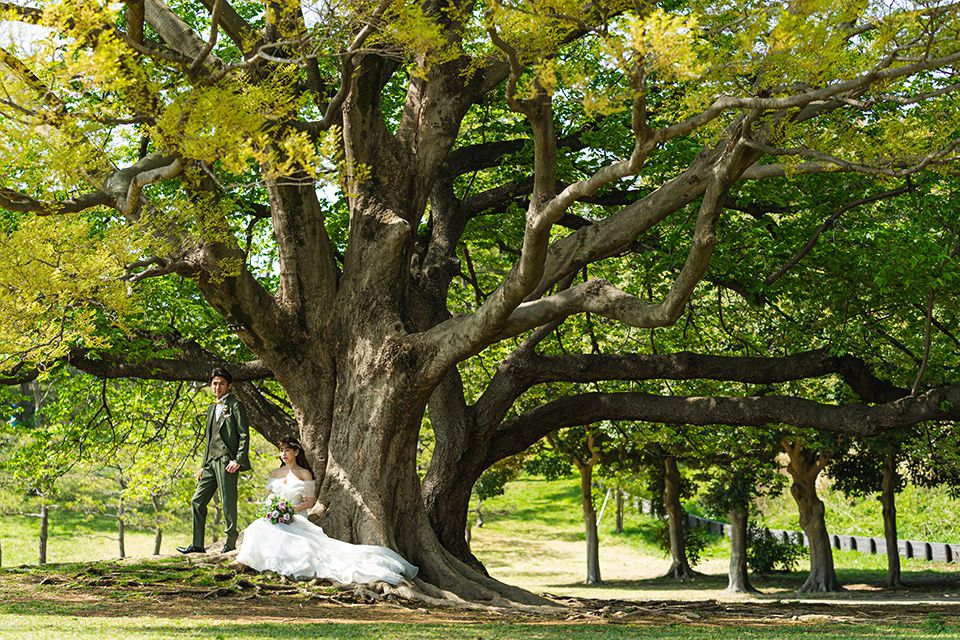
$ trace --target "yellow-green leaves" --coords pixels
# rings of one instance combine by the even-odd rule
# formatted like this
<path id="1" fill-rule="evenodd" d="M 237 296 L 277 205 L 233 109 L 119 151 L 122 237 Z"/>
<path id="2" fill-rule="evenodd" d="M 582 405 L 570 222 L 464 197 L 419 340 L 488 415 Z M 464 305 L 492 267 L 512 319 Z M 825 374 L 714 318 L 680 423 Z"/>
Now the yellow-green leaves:
<path id="1" fill-rule="evenodd" d="M 111 315 L 128 311 L 131 302 L 122 279 L 123 267 L 134 249 L 133 235 L 126 231 L 98 232 L 89 217 L 76 215 L 47 218 L 23 217 L 17 228 L 0 229 L 0 308 L 5 309 L 0 321 L 0 372 L 20 362 L 40 364 L 64 355 L 74 345 L 105 346 L 97 332 L 98 316 L 105 313 Z"/>
<path id="2" fill-rule="evenodd" d="M 626 42 L 630 50 L 640 59 L 639 63 L 653 72 L 659 73 L 666 79 L 693 79 L 703 71 L 703 64 L 699 61 L 696 46 L 699 28 L 698 18 L 694 15 L 672 15 L 658 9 L 644 17 L 632 16 L 627 18 L 624 25 L 626 32 Z"/>

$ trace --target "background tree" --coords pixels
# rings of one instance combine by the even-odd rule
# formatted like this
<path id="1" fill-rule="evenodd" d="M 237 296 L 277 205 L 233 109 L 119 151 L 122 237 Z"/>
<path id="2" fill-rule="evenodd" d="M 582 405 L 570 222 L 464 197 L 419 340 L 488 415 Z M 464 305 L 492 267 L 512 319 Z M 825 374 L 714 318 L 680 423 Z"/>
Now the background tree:
<path id="1" fill-rule="evenodd" d="M 710 459 L 712 479 L 702 498 L 708 509 L 720 517 L 726 517 L 730 524 L 730 557 L 727 592 L 746 593 L 757 591 L 750 582 L 747 571 L 748 561 L 749 528 L 751 517 L 751 507 L 755 499 L 781 488 L 779 467 L 775 461 L 777 451 L 775 438 L 770 432 L 739 428 L 727 431 L 714 443 L 715 449 Z"/>

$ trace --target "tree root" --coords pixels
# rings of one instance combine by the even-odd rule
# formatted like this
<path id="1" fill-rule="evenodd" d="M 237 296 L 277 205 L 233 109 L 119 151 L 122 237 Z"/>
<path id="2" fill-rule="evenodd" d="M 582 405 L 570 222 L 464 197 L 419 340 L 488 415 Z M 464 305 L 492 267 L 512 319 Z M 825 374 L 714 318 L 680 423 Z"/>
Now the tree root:
<path id="1" fill-rule="evenodd" d="M 672 566 L 666 573 L 661 576 L 662 578 L 679 580 L 680 581 L 695 580 L 699 578 L 702 578 L 706 575 L 689 568 L 683 569 L 678 566 Z"/>

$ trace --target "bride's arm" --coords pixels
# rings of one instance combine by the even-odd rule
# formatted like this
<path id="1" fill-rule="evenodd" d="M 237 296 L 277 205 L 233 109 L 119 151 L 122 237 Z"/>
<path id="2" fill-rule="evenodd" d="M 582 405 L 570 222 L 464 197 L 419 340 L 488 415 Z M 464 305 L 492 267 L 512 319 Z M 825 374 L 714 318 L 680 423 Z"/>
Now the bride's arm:
<path id="1" fill-rule="evenodd" d="M 306 511 L 313 507 L 316 503 L 315 492 L 315 482 L 311 481 L 305 481 L 305 488 L 302 502 L 294 506 L 295 511 Z"/>
<path id="2" fill-rule="evenodd" d="M 316 497 L 309 495 L 305 495 L 303 501 L 294 507 L 295 511 L 304 511 L 308 510 L 313 507 L 316 503 Z"/>

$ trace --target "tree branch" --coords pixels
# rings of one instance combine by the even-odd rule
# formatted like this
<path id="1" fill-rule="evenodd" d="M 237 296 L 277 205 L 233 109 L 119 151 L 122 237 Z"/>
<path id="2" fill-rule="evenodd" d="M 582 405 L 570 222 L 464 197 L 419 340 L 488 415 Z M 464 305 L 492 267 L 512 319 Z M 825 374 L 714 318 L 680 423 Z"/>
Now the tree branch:
<path id="1" fill-rule="evenodd" d="M 236 11 L 227 0 L 201 0 L 202 3 L 212 15 L 218 2 L 222 5 L 219 21 L 230 38 L 243 52 L 249 51 L 255 44 L 260 37 L 257 33 Z"/>
<path id="2" fill-rule="evenodd" d="M 229 369 L 236 382 L 273 378 L 273 372 L 260 360 L 225 363 L 223 358 L 203 348 L 194 341 L 179 341 L 171 347 L 180 350 L 184 357 L 174 358 L 154 358 L 132 359 L 125 353 L 74 348 L 66 358 L 66 362 L 80 370 L 102 379 L 135 378 L 151 380 L 209 382 L 210 371 L 215 367 L 224 366 Z"/>
<path id="3" fill-rule="evenodd" d="M 930 420 L 960 420 L 960 383 L 931 390 L 918 396 L 909 396 L 886 403 L 872 406 L 864 404 L 828 405 L 800 398 L 783 396 L 725 397 L 691 397 L 663 396 L 640 393 L 588 393 L 569 396 L 547 403 L 503 424 L 494 438 L 486 460 L 486 466 L 524 450 L 549 433 L 561 428 L 590 424 L 604 420 L 633 420 L 676 424 L 764 426 L 782 424 L 844 434 L 868 436 Z"/>
<path id="4" fill-rule="evenodd" d="M 80 212 L 96 206 L 114 206 L 115 202 L 111 195 L 100 191 L 89 193 L 54 203 L 40 201 L 8 188 L 0 188 L 0 207 L 8 210 L 23 213 L 33 213 L 40 216 L 59 215 Z"/>
<path id="5" fill-rule="evenodd" d="M 221 14 L 224 8 L 225 0 L 213 0 L 213 6 L 211 10 L 211 22 L 209 38 L 207 42 L 188 69 L 188 73 L 192 75 L 198 71 L 205 63 L 217 41 L 220 26 Z"/>
<path id="6" fill-rule="evenodd" d="M 730 154 L 714 167 L 701 206 L 686 262 L 663 301 L 656 303 L 645 302 L 616 288 L 602 280 L 594 280 L 550 296 L 522 303 L 514 309 L 504 324 L 499 339 L 515 335 L 534 327 L 580 312 L 593 312 L 638 327 L 650 328 L 671 325 L 681 314 L 689 296 L 707 269 L 716 241 L 715 228 L 729 186 L 735 179 L 734 170 L 739 165 L 735 157 L 739 155 L 734 144 Z"/>
<path id="7" fill-rule="evenodd" d="M 800 262 L 813 248 L 823 233 L 829 230 L 840 217 L 846 212 L 863 205 L 894 197 L 913 189 L 909 183 L 903 186 L 851 202 L 838 209 L 822 223 L 813 235 L 797 253 L 797 254 L 764 279 L 763 284 L 768 287 Z"/>

